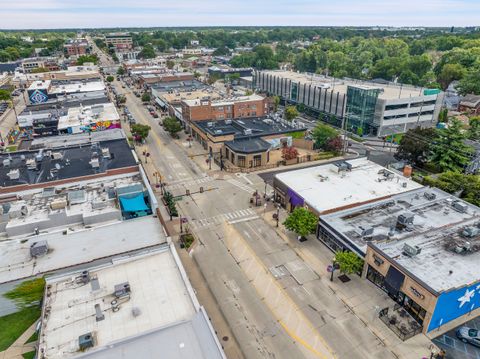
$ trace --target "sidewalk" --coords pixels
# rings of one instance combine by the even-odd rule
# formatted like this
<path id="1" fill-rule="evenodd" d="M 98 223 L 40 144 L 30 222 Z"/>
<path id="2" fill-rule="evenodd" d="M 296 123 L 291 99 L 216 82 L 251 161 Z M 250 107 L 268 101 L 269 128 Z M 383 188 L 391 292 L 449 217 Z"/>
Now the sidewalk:
<path id="1" fill-rule="evenodd" d="M 378 318 L 378 311 L 393 304 L 392 300 L 382 291 L 366 280 L 360 278 L 356 275 L 350 275 L 351 281 L 343 283 L 336 279 L 330 283 L 330 276 L 325 269 L 330 265 L 334 254 L 312 235 L 307 242 L 300 243 L 296 239 L 295 234 L 286 230 L 281 223 L 286 219 L 287 213 L 282 209 L 280 210 L 279 227 L 276 229 L 276 222 L 272 215 L 275 211 L 272 204 L 269 203 L 264 219 L 277 233 L 311 269 L 319 275 L 322 281 L 340 301 L 344 303 L 348 308 L 382 344 L 395 356 L 402 359 L 419 359 L 430 356 L 429 346 L 433 344 L 425 334 L 419 334 L 403 342 Z"/>
<path id="2" fill-rule="evenodd" d="M 34 333 L 36 328 L 37 322 L 36 322 L 30 326 L 9 348 L 2 352 L 0 352 L 0 359 L 23 359 L 22 353 L 30 352 L 35 350 L 35 346 L 36 342 L 26 343 L 26 342 Z"/>

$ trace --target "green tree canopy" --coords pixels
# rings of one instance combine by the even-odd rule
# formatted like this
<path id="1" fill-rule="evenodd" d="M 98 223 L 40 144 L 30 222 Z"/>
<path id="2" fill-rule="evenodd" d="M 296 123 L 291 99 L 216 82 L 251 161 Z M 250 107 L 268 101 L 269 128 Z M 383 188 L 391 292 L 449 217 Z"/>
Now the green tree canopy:
<path id="1" fill-rule="evenodd" d="M 417 128 L 408 130 L 401 138 L 395 157 L 401 160 L 405 160 L 408 162 L 417 166 L 422 166 L 428 159 L 430 155 L 430 150 L 431 144 L 436 135 L 436 130 L 432 128 L 425 128 L 417 127 Z"/>
<path id="2" fill-rule="evenodd" d="M 111 75 L 110 75 L 106 77 L 106 81 L 109 82 L 113 82 L 114 81 L 114 77 Z"/>
<path id="3" fill-rule="evenodd" d="M 438 81 L 441 85 L 443 90 L 447 89 L 451 82 L 455 80 L 459 80 L 463 78 L 466 73 L 466 69 L 460 64 L 455 63 L 453 64 L 446 64 L 442 69 L 438 75 Z"/>
<path id="4" fill-rule="evenodd" d="M 332 127 L 326 124 L 319 122 L 313 130 L 312 133 L 312 137 L 314 140 L 317 148 L 326 149 L 329 142 L 338 136 L 338 131 Z"/>
<path id="5" fill-rule="evenodd" d="M 469 126 L 468 135 L 469 139 L 476 141 L 480 141 L 480 116 L 476 116 L 469 119 Z"/>
<path id="6" fill-rule="evenodd" d="M 335 253 L 335 262 L 339 264 L 340 272 L 347 274 L 352 274 L 361 272 L 363 268 L 364 262 L 358 255 L 350 251 L 339 251 Z"/>
<path id="7" fill-rule="evenodd" d="M 124 75 L 125 73 L 125 68 L 124 70 L 123 66 L 120 66 L 117 71 L 117 75 Z"/>
<path id="8" fill-rule="evenodd" d="M 92 63 L 97 64 L 98 62 L 98 58 L 96 54 L 91 54 L 93 55 L 85 55 L 79 56 L 75 63 L 78 65 L 82 65 L 86 63 Z"/>
<path id="9" fill-rule="evenodd" d="M 156 55 L 153 46 L 149 44 L 145 44 L 143 48 L 138 55 L 139 58 L 146 59 L 155 58 Z"/>
<path id="10" fill-rule="evenodd" d="M 461 95 L 472 94 L 480 95 L 480 66 L 470 69 L 466 74 L 459 82 L 456 88 Z"/>
<path id="11" fill-rule="evenodd" d="M 480 206 L 480 175 L 464 174 L 454 171 L 448 171 L 441 174 L 437 177 L 426 177 L 423 184 L 427 185 L 437 187 L 451 194 L 458 194 L 462 199 L 475 205 Z"/>
<path id="12" fill-rule="evenodd" d="M 283 224 L 287 229 L 292 231 L 301 236 L 304 237 L 315 232 L 317 225 L 318 220 L 316 215 L 306 209 L 302 207 L 297 207 L 287 218 Z"/>
<path id="13" fill-rule="evenodd" d="M 142 141 L 148 137 L 149 132 L 151 128 L 150 126 L 141 124 L 132 124 L 131 126 L 131 130 L 132 134 Z"/>
<path id="14" fill-rule="evenodd" d="M 7 89 L 0 89 L 0 101 L 10 101 L 12 97 L 11 95 L 11 91 Z"/>
<path id="15" fill-rule="evenodd" d="M 297 106 L 287 106 L 284 113 L 285 115 L 285 119 L 290 122 L 294 119 L 299 115 L 299 113 L 296 107 Z"/>
<path id="16" fill-rule="evenodd" d="M 151 98 L 150 94 L 147 92 L 146 92 L 142 94 L 141 98 L 142 102 L 150 102 Z"/>
<path id="17" fill-rule="evenodd" d="M 462 131 L 462 127 L 461 122 L 457 120 L 452 120 L 449 125 L 448 128 L 437 130 L 436 136 L 431 147 L 432 156 L 431 156 L 430 161 L 441 168 L 444 171 L 462 171 L 470 161 L 474 150 L 472 148 L 464 143 L 466 136 Z"/>
<path id="18" fill-rule="evenodd" d="M 182 127 L 178 120 L 177 119 L 173 117 L 166 117 L 163 121 L 163 125 L 166 131 L 169 132 L 172 137 L 176 137 L 178 132 L 182 131 Z"/>

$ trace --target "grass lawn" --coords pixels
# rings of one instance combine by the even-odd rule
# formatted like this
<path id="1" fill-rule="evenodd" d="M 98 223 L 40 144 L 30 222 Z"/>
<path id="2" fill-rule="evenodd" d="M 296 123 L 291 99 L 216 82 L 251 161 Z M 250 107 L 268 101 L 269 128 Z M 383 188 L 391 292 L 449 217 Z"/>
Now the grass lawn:
<path id="1" fill-rule="evenodd" d="M 24 353 L 22 354 L 23 358 L 28 359 L 33 359 L 35 356 L 35 351 L 31 351 L 31 352 Z"/>
<path id="2" fill-rule="evenodd" d="M 32 335 L 26 342 L 27 343 L 36 342 L 38 339 L 38 333 L 36 330 Z"/>
<path id="3" fill-rule="evenodd" d="M 0 317 L 0 351 L 6 350 L 15 340 L 19 338 L 21 334 L 25 332 L 41 315 L 41 309 L 37 306 L 31 306 L 23 309 L 15 313 Z"/>

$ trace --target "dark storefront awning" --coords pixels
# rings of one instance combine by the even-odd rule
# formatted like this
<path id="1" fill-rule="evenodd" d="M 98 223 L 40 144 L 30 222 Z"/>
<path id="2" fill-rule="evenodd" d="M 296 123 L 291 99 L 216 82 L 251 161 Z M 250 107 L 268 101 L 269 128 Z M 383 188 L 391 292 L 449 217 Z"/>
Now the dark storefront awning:
<path id="1" fill-rule="evenodd" d="M 397 295 L 403 283 L 405 278 L 405 275 L 403 274 L 394 267 L 390 266 L 386 276 L 385 279 L 385 285 L 389 293 Z"/>
<path id="2" fill-rule="evenodd" d="M 292 190 L 290 189 L 287 190 L 287 195 L 288 195 L 290 199 L 290 203 L 294 206 L 303 206 L 304 202 L 304 199 Z"/>

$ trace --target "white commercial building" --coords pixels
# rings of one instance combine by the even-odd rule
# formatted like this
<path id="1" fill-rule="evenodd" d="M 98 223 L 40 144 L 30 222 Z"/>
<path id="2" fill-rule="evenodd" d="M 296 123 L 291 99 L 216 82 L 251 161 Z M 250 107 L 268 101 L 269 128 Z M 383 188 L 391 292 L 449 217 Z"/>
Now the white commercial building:
<path id="1" fill-rule="evenodd" d="M 130 358 L 207 359 L 222 359 L 226 358 L 205 311 L 199 303 L 190 284 L 173 245 L 171 244 L 130 256 L 115 258 L 111 262 L 84 270 L 48 278 L 42 314 L 39 347 L 39 358 L 68 358 L 72 357 L 97 359 Z"/>

